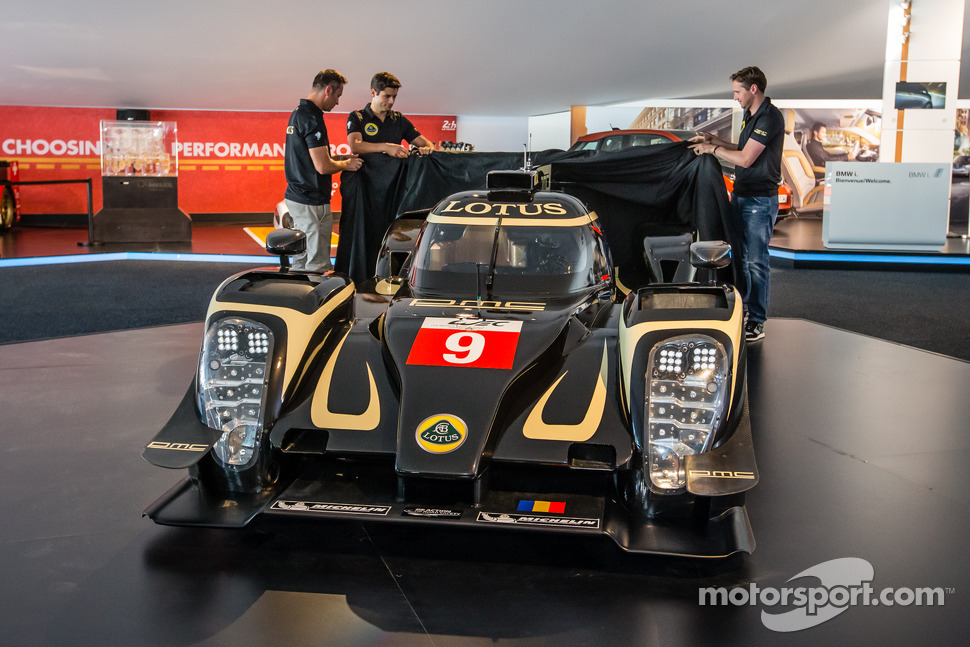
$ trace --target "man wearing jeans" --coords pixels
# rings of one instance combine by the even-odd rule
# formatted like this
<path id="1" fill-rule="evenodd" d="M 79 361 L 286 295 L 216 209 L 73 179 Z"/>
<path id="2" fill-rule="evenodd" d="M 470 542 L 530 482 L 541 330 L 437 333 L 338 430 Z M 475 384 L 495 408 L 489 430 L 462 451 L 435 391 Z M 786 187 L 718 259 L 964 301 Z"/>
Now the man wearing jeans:
<path id="1" fill-rule="evenodd" d="M 743 246 L 741 252 L 745 283 L 741 290 L 747 315 L 745 334 L 747 341 L 758 341 L 764 337 L 764 322 L 767 318 L 770 272 L 768 245 L 778 213 L 778 187 L 781 182 L 781 162 L 785 132 L 783 115 L 765 95 L 766 77 L 758 67 L 746 67 L 731 76 L 734 97 L 744 110 L 739 138 L 736 145 L 707 133 L 701 133 L 690 140 L 690 146 L 696 154 L 711 153 L 735 165 L 735 181 L 731 207 L 732 224 L 742 236 Z"/>

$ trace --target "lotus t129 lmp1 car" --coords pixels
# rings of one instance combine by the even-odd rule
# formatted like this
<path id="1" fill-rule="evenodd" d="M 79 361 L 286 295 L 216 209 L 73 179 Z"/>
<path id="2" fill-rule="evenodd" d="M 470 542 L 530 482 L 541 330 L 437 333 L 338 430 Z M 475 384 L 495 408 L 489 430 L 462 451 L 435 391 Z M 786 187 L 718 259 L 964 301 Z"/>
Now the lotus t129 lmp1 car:
<path id="1" fill-rule="evenodd" d="M 744 492 L 758 482 L 747 409 L 742 304 L 736 289 L 724 283 L 652 284 L 618 296 L 610 253 L 595 213 L 567 194 L 542 189 L 538 172 L 491 172 L 487 190 L 457 193 L 416 217 L 399 217 L 388 233 L 378 267 L 378 280 L 367 290 L 340 274 L 291 271 L 285 261 L 304 247 L 301 231 L 278 230 L 269 237 L 266 249 L 281 256 L 281 267 L 248 271 L 227 279 L 211 298 L 195 380 L 170 421 L 145 448 L 143 457 L 157 466 L 188 470 L 188 476 L 145 511 L 159 524 L 240 527 L 261 515 L 272 515 L 608 535 L 625 551 L 716 558 L 754 550 L 754 539 L 743 503 Z M 730 247 L 720 242 L 698 242 L 691 246 L 693 264 L 712 275 L 728 262 Z"/>

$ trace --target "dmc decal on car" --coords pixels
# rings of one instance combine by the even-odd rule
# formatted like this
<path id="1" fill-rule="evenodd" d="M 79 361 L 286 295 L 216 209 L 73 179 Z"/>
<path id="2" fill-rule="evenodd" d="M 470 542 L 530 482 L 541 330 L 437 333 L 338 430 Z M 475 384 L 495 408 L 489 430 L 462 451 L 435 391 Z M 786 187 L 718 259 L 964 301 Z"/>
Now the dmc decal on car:
<path id="1" fill-rule="evenodd" d="M 755 479 L 754 472 L 734 471 L 689 470 L 689 476 L 691 479 L 702 478 L 716 478 L 739 479 Z"/>
<path id="2" fill-rule="evenodd" d="M 474 309 L 478 308 L 492 310 L 535 311 L 544 311 L 546 305 L 542 303 L 487 300 L 470 299 L 458 300 L 446 299 L 416 298 L 409 302 L 409 307 L 456 308 Z"/>
<path id="3" fill-rule="evenodd" d="M 199 444 L 177 443 L 172 443 L 160 441 L 152 441 L 145 447 L 148 449 L 154 449 L 180 451 L 198 452 L 202 452 L 209 449 L 209 445 Z"/>

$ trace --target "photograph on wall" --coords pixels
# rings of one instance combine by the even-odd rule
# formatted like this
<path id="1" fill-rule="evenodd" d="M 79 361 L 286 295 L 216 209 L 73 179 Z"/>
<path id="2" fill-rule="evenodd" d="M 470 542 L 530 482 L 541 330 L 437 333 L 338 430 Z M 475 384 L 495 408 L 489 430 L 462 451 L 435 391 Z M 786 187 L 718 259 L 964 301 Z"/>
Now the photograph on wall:
<path id="1" fill-rule="evenodd" d="M 950 219 L 949 227 L 951 232 L 970 233 L 970 131 L 970 109 L 957 109 L 956 115 L 953 158 L 951 176 Z"/>
<path id="2" fill-rule="evenodd" d="M 782 177 L 792 190 L 793 208 L 802 215 L 821 214 L 824 206 L 824 191 L 827 162 L 878 162 L 882 124 L 881 112 L 869 108 L 855 107 L 851 108 L 781 108 L 786 126 L 782 163 Z"/>
<path id="3" fill-rule="evenodd" d="M 839 109 L 824 108 L 814 109 L 786 108 L 781 110 L 786 119 L 786 150 L 795 149 L 801 151 L 813 168 L 813 174 L 820 179 L 824 178 L 825 163 L 831 161 L 878 162 L 882 123 L 881 112 L 863 108 Z"/>
<path id="4" fill-rule="evenodd" d="M 648 107 L 642 109 L 631 124 L 630 128 L 647 129 L 682 130 L 697 132 L 708 132 L 724 139 L 731 140 L 732 114 L 732 108 L 709 107 L 705 108 L 689 107 Z"/>
<path id="5" fill-rule="evenodd" d="M 901 81 L 896 83 L 895 98 L 895 110 L 914 109 L 941 109 L 945 107 L 946 82 L 911 82 Z"/>
<path id="6" fill-rule="evenodd" d="M 879 111 L 863 108 L 834 109 L 830 108 L 812 109 L 782 108 L 786 121 L 786 134 L 785 149 L 802 153 L 813 170 L 812 174 L 820 179 L 824 178 L 824 166 L 826 161 L 878 161 L 882 119 Z M 640 129 L 682 130 L 698 132 L 709 132 L 723 139 L 736 141 L 737 133 L 733 131 L 732 108 L 647 107 L 642 109 L 627 128 Z"/>

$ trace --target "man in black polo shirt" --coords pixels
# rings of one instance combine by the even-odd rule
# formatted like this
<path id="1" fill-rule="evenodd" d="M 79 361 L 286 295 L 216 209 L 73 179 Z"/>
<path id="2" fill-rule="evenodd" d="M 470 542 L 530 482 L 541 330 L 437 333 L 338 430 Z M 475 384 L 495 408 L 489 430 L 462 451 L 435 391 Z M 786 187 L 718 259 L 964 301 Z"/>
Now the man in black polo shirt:
<path id="1" fill-rule="evenodd" d="M 338 103 L 347 79 L 336 70 L 326 69 L 316 74 L 310 93 L 292 113 L 286 130 L 284 168 L 287 185 L 284 198 L 295 227 L 306 234 L 307 252 L 292 259 L 292 269 L 304 269 L 312 271 L 327 271 L 331 269 L 330 250 L 333 221 L 330 209 L 332 174 L 347 170 L 355 171 L 361 167 L 362 161 L 355 156 L 331 156 L 323 113 L 332 110 Z"/>
<path id="2" fill-rule="evenodd" d="M 340 188 L 343 206 L 340 223 L 340 235 L 335 263 L 337 271 L 346 273 L 357 282 L 371 277 L 388 224 L 396 217 L 395 187 L 409 155 L 409 145 L 415 145 L 420 155 L 428 155 L 434 150 L 431 142 L 421 135 L 404 115 L 392 109 L 401 85 L 395 76 L 387 72 L 379 72 L 371 79 L 371 102 L 362 109 L 349 114 L 347 124 L 347 140 L 353 153 L 371 157 L 365 172 L 342 179 Z M 403 160 L 381 160 L 379 154 Z"/>
<path id="3" fill-rule="evenodd" d="M 401 144 L 402 140 L 417 147 L 417 152 L 422 155 L 431 154 L 433 145 L 417 131 L 412 124 L 402 113 L 392 110 L 401 86 L 400 81 L 393 75 L 387 72 L 378 72 L 371 80 L 371 102 L 361 110 L 350 113 L 347 124 L 347 140 L 354 154 L 381 153 L 399 158 L 406 158 L 409 153 L 409 148 Z"/>
<path id="4" fill-rule="evenodd" d="M 703 132 L 692 139 L 690 146 L 696 154 L 711 153 L 735 165 L 735 181 L 731 204 L 731 212 L 734 228 L 742 234 L 743 246 L 741 251 L 746 284 L 741 291 L 747 313 L 745 336 L 749 342 L 764 338 L 764 322 L 767 318 L 770 272 L 768 245 L 778 213 L 778 187 L 781 182 L 781 162 L 785 132 L 784 117 L 765 94 L 766 77 L 758 67 L 746 67 L 731 76 L 734 97 L 744 110 L 740 135 L 736 144 Z"/>

